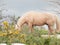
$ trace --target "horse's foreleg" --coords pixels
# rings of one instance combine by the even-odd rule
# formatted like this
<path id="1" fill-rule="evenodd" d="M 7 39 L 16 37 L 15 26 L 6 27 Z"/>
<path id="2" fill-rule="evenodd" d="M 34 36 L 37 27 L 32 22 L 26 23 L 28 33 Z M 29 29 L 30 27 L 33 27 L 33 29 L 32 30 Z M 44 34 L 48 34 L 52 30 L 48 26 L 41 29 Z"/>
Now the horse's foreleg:
<path id="1" fill-rule="evenodd" d="M 29 25 L 29 29 L 31 32 L 35 31 L 33 29 L 33 27 L 31 23 L 27 24 Z"/>

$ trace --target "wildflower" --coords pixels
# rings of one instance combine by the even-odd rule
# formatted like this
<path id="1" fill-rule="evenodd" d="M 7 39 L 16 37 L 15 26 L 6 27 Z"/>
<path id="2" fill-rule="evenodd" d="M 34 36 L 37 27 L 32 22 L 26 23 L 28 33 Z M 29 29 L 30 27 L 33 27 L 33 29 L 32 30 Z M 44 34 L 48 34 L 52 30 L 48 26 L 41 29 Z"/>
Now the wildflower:
<path id="1" fill-rule="evenodd" d="M 6 36 L 7 34 L 2 32 L 0 35 L 1 36 Z"/>
<path id="2" fill-rule="evenodd" d="M 9 34 L 10 34 L 14 33 L 10 30 L 8 30 Z"/>
<path id="3" fill-rule="evenodd" d="M 20 31 L 16 30 L 12 33 L 15 34 L 19 34 L 19 32 Z"/>
<path id="4" fill-rule="evenodd" d="M 9 22 L 5 21 L 3 23 L 5 27 L 6 25 L 6 27 L 10 25 L 7 23 Z"/>
<path id="5" fill-rule="evenodd" d="M 1 33 L 0 36 L 3 36 L 3 33 Z"/>
<path id="6" fill-rule="evenodd" d="M 8 33 L 3 33 L 3 36 L 6 36 L 7 34 Z"/>

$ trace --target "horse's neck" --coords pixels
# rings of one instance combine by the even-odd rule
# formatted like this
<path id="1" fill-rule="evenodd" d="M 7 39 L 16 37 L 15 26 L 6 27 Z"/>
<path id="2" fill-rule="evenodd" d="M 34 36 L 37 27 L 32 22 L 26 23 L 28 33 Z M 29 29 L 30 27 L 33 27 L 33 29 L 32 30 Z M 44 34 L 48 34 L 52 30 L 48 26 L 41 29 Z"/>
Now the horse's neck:
<path id="1" fill-rule="evenodd" d="M 25 22 L 26 21 L 22 18 L 20 19 L 19 19 L 17 24 L 20 26 L 22 26 Z"/>

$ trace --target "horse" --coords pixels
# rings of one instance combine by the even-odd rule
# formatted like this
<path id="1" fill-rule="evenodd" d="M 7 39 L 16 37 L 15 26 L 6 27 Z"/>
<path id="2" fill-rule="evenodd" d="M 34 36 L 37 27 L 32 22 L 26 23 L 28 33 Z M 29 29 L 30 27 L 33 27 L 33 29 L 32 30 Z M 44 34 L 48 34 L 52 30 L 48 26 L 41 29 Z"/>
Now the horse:
<path id="1" fill-rule="evenodd" d="M 29 26 L 29 30 L 32 32 L 34 32 L 33 26 L 40 26 L 47 25 L 49 30 L 48 33 L 49 34 L 50 34 L 56 31 L 56 32 L 60 32 L 60 22 L 58 16 L 54 14 L 46 12 L 41 12 L 33 11 L 29 11 L 25 13 L 24 12 L 23 16 L 18 19 L 17 23 L 15 28 L 21 30 L 21 29 L 23 25 L 23 24 L 27 24 Z M 54 26 L 56 23 L 56 30 L 54 30 Z"/>

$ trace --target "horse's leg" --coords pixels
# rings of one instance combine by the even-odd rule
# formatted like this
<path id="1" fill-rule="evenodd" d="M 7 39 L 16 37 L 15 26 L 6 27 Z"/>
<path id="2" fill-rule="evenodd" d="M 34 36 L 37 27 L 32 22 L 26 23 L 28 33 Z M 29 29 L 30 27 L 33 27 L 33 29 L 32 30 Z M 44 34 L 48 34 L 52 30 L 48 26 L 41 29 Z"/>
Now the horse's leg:
<path id="1" fill-rule="evenodd" d="M 29 29 L 32 33 L 34 31 L 33 28 L 32 23 L 27 24 L 29 25 Z"/>
<path id="2" fill-rule="evenodd" d="M 49 30 L 49 34 L 48 32 L 49 36 L 51 33 L 55 34 L 55 32 L 53 28 L 53 25 L 48 25 Z"/>

